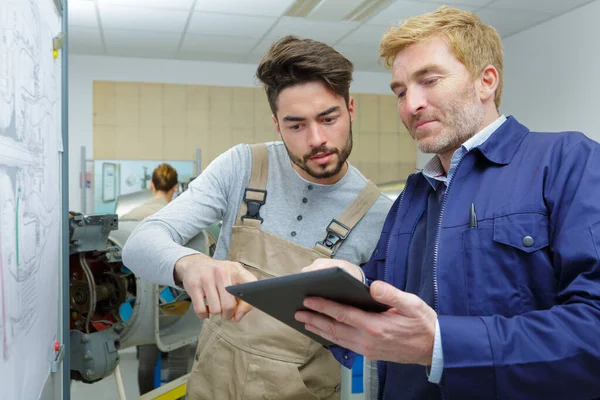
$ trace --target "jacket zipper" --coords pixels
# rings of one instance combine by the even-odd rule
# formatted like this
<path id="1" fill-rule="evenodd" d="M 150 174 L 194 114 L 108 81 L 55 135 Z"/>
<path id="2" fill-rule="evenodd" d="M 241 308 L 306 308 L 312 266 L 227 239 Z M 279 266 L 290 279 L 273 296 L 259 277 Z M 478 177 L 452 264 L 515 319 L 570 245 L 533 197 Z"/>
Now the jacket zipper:
<path id="1" fill-rule="evenodd" d="M 433 281 L 434 297 L 434 309 L 438 315 L 439 313 L 438 285 L 437 275 L 438 255 L 439 245 L 442 221 L 445 208 L 446 202 L 450 189 L 452 183 L 457 173 L 462 161 L 467 153 L 464 153 L 459 159 L 453 174 L 449 180 L 448 179 L 447 185 L 442 201 L 438 223 L 435 246 L 434 247 Z M 440 392 L 442 400 L 444 399 L 444 392 L 442 387 L 440 385 Z"/>
<path id="2" fill-rule="evenodd" d="M 442 200 L 442 204 L 439 217 L 436 238 L 436 242 L 434 248 L 434 263 L 433 267 L 434 291 L 434 308 L 437 314 L 439 310 L 438 289 L 437 274 L 438 254 L 441 225 L 447 197 L 449 193 L 450 187 L 454 177 L 458 171 L 461 163 L 466 154 L 464 154 L 459 160 L 455 170 L 451 178 L 448 182 L 447 187 Z M 379 385 L 381 380 L 379 376 L 382 364 L 382 361 L 377 361 L 376 370 L 377 399 L 381 400 L 383 394 Z M 388 262 L 389 256 L 389 249 L 392 236 L 391 233 L 387 243 L 386 251 L 386 255 L 384 267 L 384 281 L 387 281 Z M 399 205 L 396 212 L 395 221 L 397 220 L 402 204 L 405 192 L 404 189 L 401 194 Z M 440 387 L 441 397 L 444 400 L 444 392 Z"/>
<path id="3" fill-rule="evenodd" d="M 434 308 L 437 314 L 439 310 L 438 287 L 437 273 L 438 259 L 438 254 L 440 237 L 442 221 L 445 208 L 446 202 L 454 177 L 457 173 L 461 163 L 466 154 L 463 154 L 458 161 L 457 165 L 453 174 L 449 181 L 448 179 L 447 185 L 442 201 L 438 223 L 436 236 L 436 240 L 434 248 L 433 280 L 434 286 Z"/>

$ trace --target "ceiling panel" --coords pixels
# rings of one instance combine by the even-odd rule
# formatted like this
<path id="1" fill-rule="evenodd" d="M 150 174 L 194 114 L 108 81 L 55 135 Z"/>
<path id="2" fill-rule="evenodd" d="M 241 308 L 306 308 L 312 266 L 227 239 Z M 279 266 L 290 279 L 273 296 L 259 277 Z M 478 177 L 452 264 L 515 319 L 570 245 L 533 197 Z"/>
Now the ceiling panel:
<path id="1" fill-rule="evenodd" d="M 381 39 L 387 28 L 381 25 L 364 25 L 358 29 L 342 39 L 338 44 L 341 45 L 353 45 L 374 46 L 378 46 Z"/>
<path id="2" fill-rule="evenodd" d="M 138 30 L 179 33 L 183 31 L 189 12 L 182 11 L 166 10 L 154 8 L 150 8 L 119 6 L 112 6 L 100 5 L 100 14 L 102 23 L 104 27 L 108 28 L 128 30 Z"/>
<path id="3" fill-rule="evenodd" d="M 109 29 L 104 31 L 104 37 L 108 54 L 113 55 L 135 57 L 168 58 L 175 58 L 178 46 L 180 39 L 180 35 L 172 33 L 136 31 L 128 30 L 115 30 Z"/>
<path id="4" fill-rule="evenodd" d="M 428 2 L 434 3 L 438 3 L 438 5 L 446 5 L 451 6 L 462 9 L 473 9 L 477 7 L 481 7 L 489 5 L 497 0 L 425 0 Z M 531 0 L 519 0 L 525 2 Z"/>
<path id="5" fill-rule="evenodd" d="M 190 11 L 193 4 L 194 0 L 95 0 L 101 5 L 108 5 L 110 6 L 115 5 L 126 6 L 147 7 L 156 8 L 177 10 Z"/>
<path id="6" fill-rule="evenodd" d="M 307 18 L 315 20 L 334 21 L 341 21 L 343 17 L 360 5 L 365 0 L 322 0 L 316 8 L 309 14 Z"/>
<path id="7" fill-rule="evenodd" d="M 104 49 L 98 28 L 83 27 L 77 26 L 69 26 L 69 38 L 68 42 L 69 46 L 69 51 L 74 53 L 91 54 L 104 54 Z"/>
<path id="8" fill-rule="evenodd" d="M 176 50 L 182 35 L 172 33 L 140 31 L 134 30 L 124 30 L 108 29 L 104 31 L 104 37 L 108 50 L 113 46 L 120 44 L 130 46 L 153 46 L 157 48 L 170 47 Z"/>
<path id="9" fill-rule="evenodd" d="M 570 10 L 591 2 L 594 0 L 517 0 L 497 0 L 490 6 L 493 8 L 499 8 L 521 10 L 528 10 L 552 13 L 557 14 L 561 14 Z"/>
<path id="10" fill-rule="evenodd" d="M 251 15 L 276 16 L 281 16 L 294 1 L 295 0 L 199 0 L 196 5 L 196 11 L 202 11 L 228 13 Z"/>
<path id="11" fill-rule="evenodd" d="M 248 38 L 261 38 L 269 28 L 278 20 L 274 17 L 249 16 L 199 12 L 195 12 L 192 17 L 187 32 L 189 33 L 228 36 L 236 36 Z"/>
<path id="12" fill-rule="evenodd" d="M 358 27 L 359 23 L 346 21 L 340 22 L 335 22 L 313 21 L 307 19 L 294 17 L 282 17 L 277 24 L 267 35 L 271 38 L 279 38 L 288 35 L 294 35 L 309 38 L 331 44 L 335 43 L 341 38 L 352 30 Z"/>
<path id="13" fill-rule="evenodd" d="M 388 26 L 393 25 L 397 25 L 400 21 L 419 14 L 435 11 L 441 4 L 413 1 L 396 1 L 366 22 L 372 25 L 374 24 Z"/>
<path id="14" fill-rule="evenodd" d="M 113 30 L 109 29 L 104 31 L 104 37 L 108 55 L 116 56 L 139 57 L 162 58 L 173 58 L 176 56 L 180 35 L 172 33 L 136 31 L 128 30 Z"/>
<path id="15" fill-rule="evenodd" d="M 385 71 L 378 63 L 378 44 L 387 27 L 412 16 L 434 11 L 443 4 L 477 12 L 483 21 L 496 27 L 503 37 L 513 35 L 572 9 L 588 3 L 593 0 L 397 0 L 362 25 L 356 22 L 338 21 L 362 0 L 324 0 L 307 19 L 282 16 L 295 0 L 71 0 L 69 9 L 70 51 L 75 54 L 106 54 L 138 57 L 169 58 L 210 61 L 259 63 L 272 42 L 288 34 L 312 38 L 332 45 L 353 61 L 356 70 Z M 180 49 L 181 36 L 187 25 L 186 35 Z M 104 31 L 106 49 L 99 32 Z M 100 10 L 99 19 L 96 13 L 96 7 Z"/>
<path id="16" fill-rule="evenodd" d="M 385 68 L 378 65 L 378 46 L 358 46 L 354 45 L 350 46 L 346 45 L 338 45 L 334 48 L 347 58 L 354 64 L 355 70 L 362 70 L 384 72 Z"/>
<path id="17" fill-rule="evenodd" d="M 497 30 L 501 37 L 506 37 L 534 26 L 548 19 L 552 18 L 552 14 L 536 11 L 521 10 L 517 12 L 514 10 L 485 8 L 477 11 L 477 13 L 484 23 L 492 25 Z"/>
<path id="18" fill-rule="evenodd" d="M 264 55 L 263 53 L 255 52 L 251 52 L 253 53 L 247 55 L 243 60 L 244 63 L 253 64 L 258 64 L 262 59 Z"/>
<path id="19" fill-rule="evenodd" d="M 131 46 L 124 44 L 120 44 L 111 47 L 107 52 L 108 56 L 125 57 L 147 58 L 158 59 L 175 59 L 177 56 L 177 51 L 170 48 L 156 48 L 152 46 Z"/>
<path id="20" fill-rule="evenodd" d="M 96 28 L 98 27 L 98 23 L 96 9 L 94 2 L 77 2 L 73 3 L 69 3 L 68 12 L 69 26 L 80 26 Z"/>
<path id="21" fill-rule="evenodd" d="M 275 39 L 268 37 L 263 39 L 260 43 L 258 43 L 251 53 L 247 55 L 246 61 L 250 63 L 256 63 L 260 62 L 268 50 L 275 40 Z"/>
<path id="22" fill-rule="evenodd" d="M 197 35 L 188 34 L 185 38 L 181 50 L 183 52 L 195 52 L 199 53 L 203 52 L 226 53 L 240 53 L 244 56 L 248 53 L 256 43 L 254 39 L 225 36 Z"/>
<path id="23" fill-rule="evenodd" d="M 244 54 L 242 53 L 212 52 L 202 51 L 203 52 L 193 51 L 181 51 L 178 56 L 179 59 L 200 61 L 217 62 L 244 63 Z"/>

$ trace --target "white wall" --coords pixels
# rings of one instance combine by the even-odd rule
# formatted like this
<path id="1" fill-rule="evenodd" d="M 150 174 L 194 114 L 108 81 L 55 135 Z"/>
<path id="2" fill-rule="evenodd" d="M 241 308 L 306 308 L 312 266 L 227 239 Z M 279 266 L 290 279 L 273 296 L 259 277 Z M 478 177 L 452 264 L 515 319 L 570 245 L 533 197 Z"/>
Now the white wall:
<path id="1" fill-rule="evenodd" d="M 505 90 L 501 111 L 507 115 L 512 114 L 521 122 L 533 130 L 550 131 L 577 130 L 600 142 L 600 80 L 598 76 L 600 69 L 600 48 L 597 43 L 600 36 L 600 1 L 597 0 L 571 12 L 504 40 L 505 58 Z"/>
<path id="2" fill-rule="evenodd" d="M 85 145 L 88 160 L 93 157 L 93 124 L 92 85 L 94 80 L 170 83 L 177 84 L 198 84 L 224 86 L 252 87 L 257 85 L 254 77 L 256 65 L 242 64 L 146 59 L 75 55 L 70 55 L 69 62 L 69 206 L 71 210 L 81 211 L 81 195 L 79 180 L 81 165 L 80 148 Z M 351 87 L 352 92 L 363 93 L 391 94 L 389 87 L 390 77 L 389 73 L 359 72 L 354 73 L 354 81 Z M 87 211 L 91 212 L 89 205 Z"/>

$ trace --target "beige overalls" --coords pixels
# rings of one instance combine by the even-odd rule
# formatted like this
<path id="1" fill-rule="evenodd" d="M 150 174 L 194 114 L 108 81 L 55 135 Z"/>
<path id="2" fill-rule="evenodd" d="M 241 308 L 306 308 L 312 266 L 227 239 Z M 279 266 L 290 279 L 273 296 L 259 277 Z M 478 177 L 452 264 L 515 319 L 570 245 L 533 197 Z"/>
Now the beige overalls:
<path id="1" fill-rule="evenodd" d="M 240 322 L 224 321 L 217 317 L 211 317 L 204 322 L 200 335 L 193 368 L 187 384 L 187 400 L 271 399 L 276 400 L 340 399 L 341 367 L 327 348 L 257 309 L 253 309 Z M 228 260 L 240 262 L 260 279 L 296 273 L 316 259 L 332 256 L 350 231 L 379 197 L 380 191 L 372 182 L 368 183 L 359 195 L 341 216 L 331 222 L 323 240 L 312 249 L 298 245 L 262 230 L 259 210 L 266 198 L 266 187 L 268 171 L 268 154 L 265 144 L 251 145 L 253 159 L 251 178 L 232 231 Z"/>

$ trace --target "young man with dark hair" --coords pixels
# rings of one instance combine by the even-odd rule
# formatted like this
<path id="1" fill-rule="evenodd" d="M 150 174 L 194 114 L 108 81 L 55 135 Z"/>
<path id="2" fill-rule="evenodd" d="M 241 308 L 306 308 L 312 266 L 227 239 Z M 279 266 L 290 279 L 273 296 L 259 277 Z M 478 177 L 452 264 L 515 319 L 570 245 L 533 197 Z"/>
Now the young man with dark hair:
<path id="1" fill-rule="evenodd" d="M 216 158 L 185 192 L 157 214 L 145 220 L 130 237 L 123 251 L 124 263 L 140 277 L 159 283 L 183 287 L 192 298 L 194 309 L 201 318 L 206 318 L 201 332 L 192 374 L 188 382 L 188 399 L 313 399 L 338 399 L 340 395 L 340 368 L 328 349 L 256 309 L 245 316 L 251 308 L 247 303 L 239 302 L 224 289 L 227 285 L 297 272 L 320 257 L 348 259 L 359 265 L 367 262 L 392 202 L 347 161 L 352 148 L 352 121 L 354 117 L 354 100 L 348 95 L 353 69 L 352 63 L 328 45 L 312 40 L 288 36 L 273 44 L 258 67 L 257 76 L 264 86 L 273 114 L 273 121 L 282 141 L 256 145 L 238 145 Z M 182 246 L 202 229 L 222 218 L 223 223 L 214 260 Z"/>

